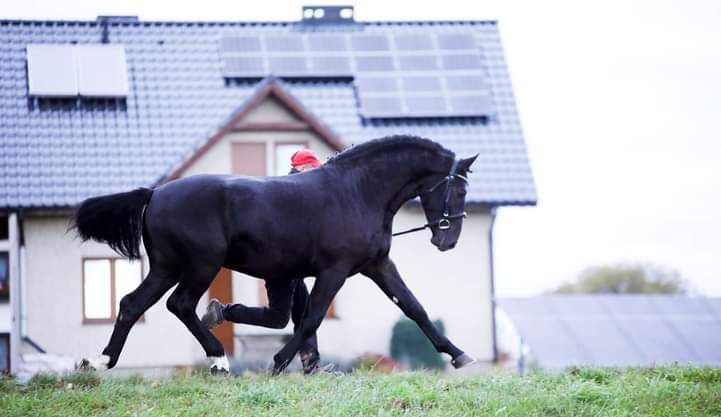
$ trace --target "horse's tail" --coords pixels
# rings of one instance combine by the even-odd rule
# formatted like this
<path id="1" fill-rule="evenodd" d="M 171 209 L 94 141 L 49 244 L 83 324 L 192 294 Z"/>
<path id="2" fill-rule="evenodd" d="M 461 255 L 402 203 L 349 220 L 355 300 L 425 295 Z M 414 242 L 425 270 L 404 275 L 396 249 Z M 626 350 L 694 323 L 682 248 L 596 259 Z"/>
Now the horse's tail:
<path id="1" fill-rule="evenodd" d="M 75 213 L 72 226 L 83 241 L 91 239 L 100 242 L 106 243 L 116 252 L 131 259 L 140 259 L 140 243 L 142 235 L 144 209 L 151 197 L 154 190 L 146 188 L 140 188 L 132 191 L 102 196 L 87 199 L 80 204 Z"/>

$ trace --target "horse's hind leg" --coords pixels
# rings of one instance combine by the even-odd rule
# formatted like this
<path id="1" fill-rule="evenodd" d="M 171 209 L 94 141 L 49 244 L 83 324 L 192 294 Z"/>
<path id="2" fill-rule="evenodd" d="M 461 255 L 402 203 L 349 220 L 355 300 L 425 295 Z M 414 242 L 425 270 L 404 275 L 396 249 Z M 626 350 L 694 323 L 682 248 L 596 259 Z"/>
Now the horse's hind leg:
<path id="1" fill-rule="evenodd" d="M 147 276 L 136 289 L 122 298 L 119 304 L 119 311 L 109 343 L 98 358 L 92 359 L 83 359 L 80 364 L 81 369 L 105 370 L 115 366 L 131 328 L 147 309 L 157 302 L 177 281 L 173 274 L 158 267 L 152 266 Z"/>
<path id="2" fill-rule="evenodd" d="M 181 282 L 168 299 L 166 308 L 180 319 L 202 346 L 207 356 L 211 361 L 211 372 L 229 372 L 229 363 L 221 343 L 201 322 L 195 311 L 200 298 L 209 287 L 218 269 L 210 270 L 204 267 L 205 271 L 195 271 L 191 270 L 185 273 Z"/>
<path id="3" fill-rule="evenodd" d="M 338 291 L 342 286 L 348 274 L 348 268 L 343 266 L 339 266 L 319 273 L 310 295 L 308 305 L 301 324 L 296 328 L 292 337 L 286 344 L 274 357 L 274 363 L 273 374 L 276 375 L 282 372 L 295 355 L 307 340 L 316 333 L 333 299 Z"/>
<path id="4" fill-rule="evenodd" d="M 295 284 L 291 313 L 292 319 L 294 326 L 294 332 L 299 330 L 308 305 L 309 293 L 303 279 L 298 279 Z M 307 374 L 313 373 L 318 370 L 320 361 L 320 355 L 318 349 L 317 335 L 314 332 L 313 335 L 305 340 L 299 351 L 299 355 L 303 366 L 304 373 Z"/>

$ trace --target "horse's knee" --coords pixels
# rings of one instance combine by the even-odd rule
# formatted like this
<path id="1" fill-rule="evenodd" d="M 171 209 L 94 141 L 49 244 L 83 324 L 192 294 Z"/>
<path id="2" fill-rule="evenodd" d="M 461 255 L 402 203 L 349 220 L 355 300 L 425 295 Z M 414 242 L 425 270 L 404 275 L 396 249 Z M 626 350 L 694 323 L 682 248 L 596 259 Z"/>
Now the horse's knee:
<path id="1" fill-rule="evenodd" d="M 119 304 L 119 313 L 117 319 L 118 322 L 127 322 L 131 323 L 136 321 L 136 319 L 140 316 L 141 312 L 135 305 L 132 293 L 124 296 L 121 300 Z"/>

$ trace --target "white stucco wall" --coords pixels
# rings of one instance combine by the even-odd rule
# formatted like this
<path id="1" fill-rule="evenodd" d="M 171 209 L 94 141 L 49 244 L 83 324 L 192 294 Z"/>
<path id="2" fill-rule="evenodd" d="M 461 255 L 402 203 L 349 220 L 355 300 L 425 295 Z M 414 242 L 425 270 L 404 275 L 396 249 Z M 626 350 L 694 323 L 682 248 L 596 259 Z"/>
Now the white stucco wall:
<path id="1" fill-rule="evenodd" d="M 82 257 L 118 257 L 108 246 L 90 242 L 82 243 L 72 233 L 65 233 L 69 219 L 63 217 L 26 217 L 24 223 L 27 263 L 25 279 L 28 293 L 27 302 L 28 336 L 50 353 L 73 356 L 77 359 L 97 356 L 107 344 L 113 328 L 113 324 L 83 324 L 82 285 Z M 137 367 L 161 367 L 191 364 L 204 359 L 203 351 L 181 322 L 166 309 L 164 304 L 171 291 L 145 313 L 145 321 L 139 321 L 132 329 L 118 363 L 118 368 Z M 143 269 L 147 273 L 147 257 Z"/>

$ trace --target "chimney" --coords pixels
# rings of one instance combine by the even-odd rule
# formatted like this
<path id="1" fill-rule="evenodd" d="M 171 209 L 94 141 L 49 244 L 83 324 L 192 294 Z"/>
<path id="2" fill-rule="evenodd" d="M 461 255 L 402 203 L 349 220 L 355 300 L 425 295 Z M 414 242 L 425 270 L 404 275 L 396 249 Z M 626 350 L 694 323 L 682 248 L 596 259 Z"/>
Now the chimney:
<path id="1" fill-rule="evenodd" d="M 309 24 L 333 24 L 354 23 L 354 10 L 353 6 L 303 6 L 302 11 L 302 22 Z"/>

